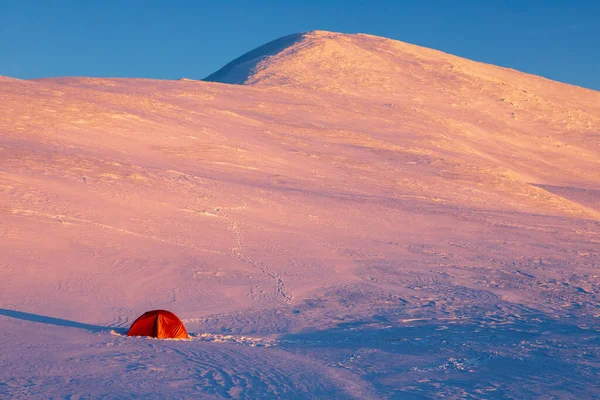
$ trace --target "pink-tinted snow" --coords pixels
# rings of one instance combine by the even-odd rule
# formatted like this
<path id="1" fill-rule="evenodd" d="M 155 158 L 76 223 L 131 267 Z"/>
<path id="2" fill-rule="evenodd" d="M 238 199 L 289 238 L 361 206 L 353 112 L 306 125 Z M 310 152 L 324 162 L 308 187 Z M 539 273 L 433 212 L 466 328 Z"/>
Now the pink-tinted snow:
<path id="1" fill-rule="evenodd" d="M 317 31 L 285 37 L 244 56 L 209 77 L 213 81 L 77 78 L 34 80 L 0 78 L 0 398 L 464 398 L 598 398 L 600 343 L 598 336 L 600 268 L 600 93 L 384 38 Z M 142 312 L 160 307 L 180 316 L 193 339 L 177 342 L 125 337 L 123 333 Z"/>

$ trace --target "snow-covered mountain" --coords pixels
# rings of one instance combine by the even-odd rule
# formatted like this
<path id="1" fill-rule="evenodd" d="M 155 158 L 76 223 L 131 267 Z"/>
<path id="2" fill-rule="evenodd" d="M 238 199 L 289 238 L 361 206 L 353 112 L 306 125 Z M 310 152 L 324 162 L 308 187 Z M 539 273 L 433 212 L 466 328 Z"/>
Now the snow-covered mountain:
<path id="1" fill-rule="evenodd" d="M 318 31 L 286 36 L 242 56 L 203 80 L 164 81 L 143 79 L 58 78 L 27 81 L 0 77 L 0 395 L 16 398 L 82 397 L 239 398 L 473 398 L 550 396 L 586 399 L 600 395 L 596 384 L 600 359 L 597 341 L 600 250 L 600 93 L 385 38 Z M 191 341 L 165 341 L 123 337 L 122 332 L 144 311 L 161 308 L 176 312 L 192 335 Z"/>

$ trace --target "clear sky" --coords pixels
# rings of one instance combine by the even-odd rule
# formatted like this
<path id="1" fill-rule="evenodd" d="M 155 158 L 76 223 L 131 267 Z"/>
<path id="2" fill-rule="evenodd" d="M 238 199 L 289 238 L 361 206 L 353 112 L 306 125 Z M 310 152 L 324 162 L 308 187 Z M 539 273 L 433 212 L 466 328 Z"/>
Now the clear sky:
<path id="1" fill-rule="evenodd" d="M 166 79 L 186 78 L 202 79 L 233 59 L 262 44 L 287 34 L 317 29 L 353 33 L 369 33 L 437 49 L 468 58 L 517 69 L 565 82 L 600 90 L 600 0 L 481 0 L 477 1 L 327 0 L 180 1 L 174 0 L 0 0 L 0 74 L 21 78 L 60 76 L 143 77 Z"/>

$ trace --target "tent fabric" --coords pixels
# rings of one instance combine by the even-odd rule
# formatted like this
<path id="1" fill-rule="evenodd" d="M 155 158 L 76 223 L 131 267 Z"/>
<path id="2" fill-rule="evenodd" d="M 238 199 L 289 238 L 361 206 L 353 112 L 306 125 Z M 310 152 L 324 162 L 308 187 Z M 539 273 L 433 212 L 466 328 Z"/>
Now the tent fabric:
<path id="1" fill-rule="evenodd" d="M 165 310 L 153 310 L 145 313 L 134 321 L 128 332 L 127 336 L 146 336 L 158 338 L 188 338 L 187 332 L 183 324 L 175 314 Z"/>

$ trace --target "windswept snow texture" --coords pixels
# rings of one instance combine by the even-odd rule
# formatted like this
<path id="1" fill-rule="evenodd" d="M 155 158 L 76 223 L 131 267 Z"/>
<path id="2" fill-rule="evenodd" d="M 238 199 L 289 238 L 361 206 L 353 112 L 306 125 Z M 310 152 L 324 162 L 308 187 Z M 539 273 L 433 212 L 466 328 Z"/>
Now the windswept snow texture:
<path id="1" fill-rule="evenodd" d="M 380 399 L 599 398 L 600 180 L 600 93 L 378 37 L 314 32 L 283 38 L 230 65 L 210 79 L 224 82 L 73 78 L 36 80 L 0 79 L 0 398 L 160 398 L 255 399 L 259 398 Z M 180 316 L 192 338 L 180 341 L 125 337 L 126 330 L 139 315 L 151 309 L 167 309 Z"/>

